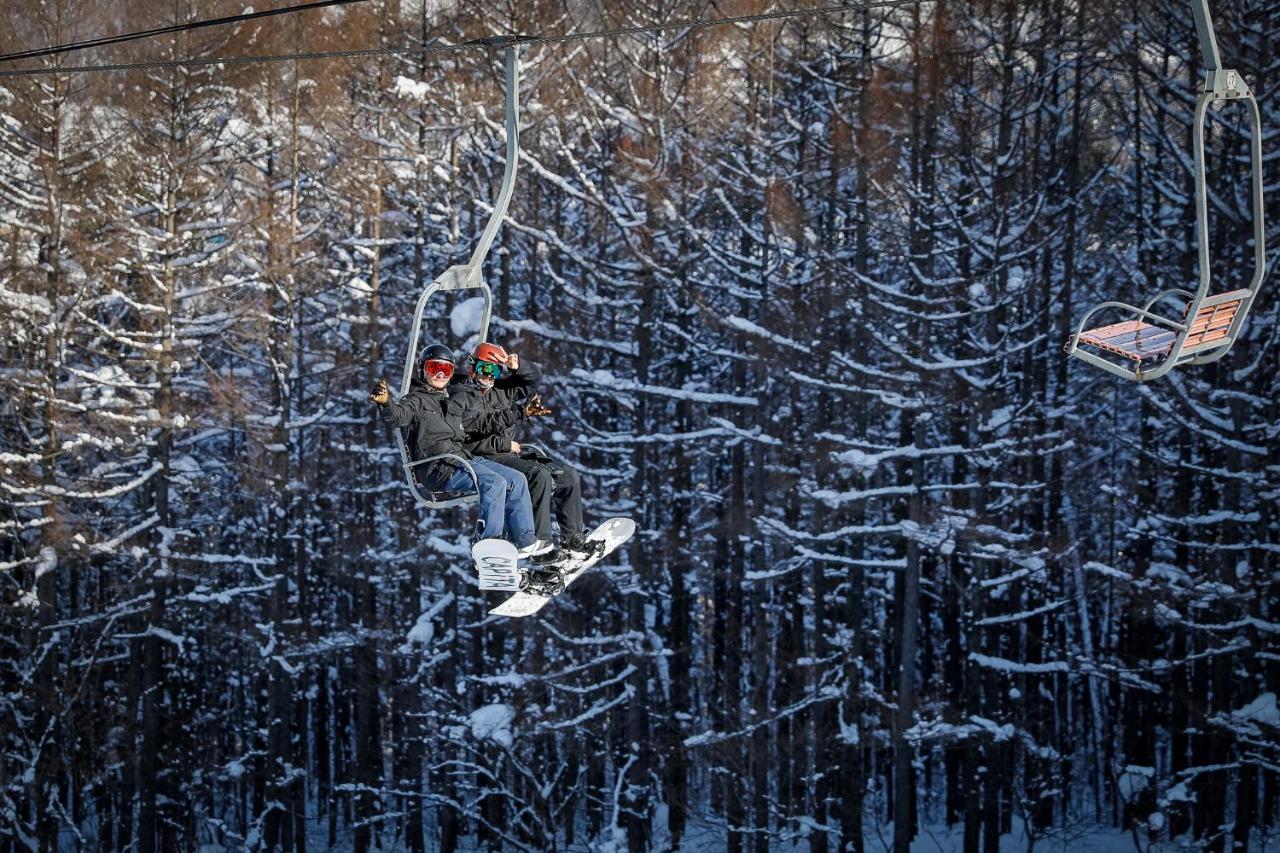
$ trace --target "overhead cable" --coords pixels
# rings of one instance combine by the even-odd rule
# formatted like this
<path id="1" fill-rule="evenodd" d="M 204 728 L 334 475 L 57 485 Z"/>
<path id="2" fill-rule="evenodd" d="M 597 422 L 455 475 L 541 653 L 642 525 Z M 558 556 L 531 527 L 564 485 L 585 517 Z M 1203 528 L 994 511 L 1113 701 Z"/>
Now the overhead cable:
<path id="1" fill-rule="evenodd" d="M 197 21 L 140 31 L 109 36 L 78 42 L 0 55 L 0 62 L 28 59 L 117 44 L 155 36 L 243 22 L 262 18 L 366 1 L 362 0 L 319 0 L 310 3 Z"/>
<path id="2" fill-rule="evenodd" d="M 144 69 L 183 68 L 348 58 L 359 58 L 389 55 L 428 55 L 480 48 L 487 49 L 514 44 L 556 44 L 573 41 L 616 38 L 652 33 L 761 22 L 807 16 L 825 16 L 849 12 L 917 6 L 926 0 L 871 0 L 866 2 L 787 10 L 749 15 L 648 24 L 610 30 L 579 32 L 556 35 L 526 35 L 514 34 L 495 36 L 458 43 L 431 42 L 426 44 L 331 51 L 300 52 L 291 54 L 210 57 L 128 63 L 84 65 L 12 70 L 0 70 L 0 78 L 66 73 L 108 72 Z"/>

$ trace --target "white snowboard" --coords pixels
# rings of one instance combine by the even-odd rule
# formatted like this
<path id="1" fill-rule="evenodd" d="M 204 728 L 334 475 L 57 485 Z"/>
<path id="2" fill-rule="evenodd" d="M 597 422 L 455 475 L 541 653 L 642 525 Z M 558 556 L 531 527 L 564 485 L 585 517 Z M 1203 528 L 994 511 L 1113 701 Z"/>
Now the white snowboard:
<path id="1" fill-rule="evenodd" d="M 472 548 L 472 553 L 479 579 L 479 589 L 484 590 L 498 590 L 515 591 L 519 590 L 520 572 L 518 566 L 518 551 L 514 544 L 506 540 L 493 538 L 479 540 Z"/>
<path id="2" fill-rule="evenodd" d="M 605 541 L 605 549 L 599 556 L 588 559 L 575 559 L 561 566 L 565 589 L 576 579 L 631 538 L 636 528 L 635 522 L 628 518 L 617 517 L 607 520 L 590 533 L 588 539 Z M 493 615 L 512 617 L 521 617 L 535 614 L 553 597 L 531 592 L 520 591 L 489 611 Z"/>

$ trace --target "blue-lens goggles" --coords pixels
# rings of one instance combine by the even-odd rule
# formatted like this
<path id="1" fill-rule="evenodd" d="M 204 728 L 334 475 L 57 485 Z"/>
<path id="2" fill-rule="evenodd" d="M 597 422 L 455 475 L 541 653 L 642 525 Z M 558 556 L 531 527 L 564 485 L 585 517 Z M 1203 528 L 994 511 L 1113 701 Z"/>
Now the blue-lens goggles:
<path id="1" fill-rule="evenodd" d="M 500 377 L 503 369 L 501 365 L 492 362 L 482 361 L 477 361 L 474 368 L 477 376 L 484 378 L 496 379 Z"/>

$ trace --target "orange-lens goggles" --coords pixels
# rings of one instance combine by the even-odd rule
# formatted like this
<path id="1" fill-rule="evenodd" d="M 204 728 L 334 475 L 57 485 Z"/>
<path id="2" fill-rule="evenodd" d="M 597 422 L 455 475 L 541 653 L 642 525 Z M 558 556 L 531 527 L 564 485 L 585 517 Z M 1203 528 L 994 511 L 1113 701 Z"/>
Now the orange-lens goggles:
<path id="1" fill-rule="evenodd" d="M 425 374 L 431 378 L 449 378 L 453 375 L 454 369 L 454 364 L 448 361 L 427 359 L 425 362 Z"/>

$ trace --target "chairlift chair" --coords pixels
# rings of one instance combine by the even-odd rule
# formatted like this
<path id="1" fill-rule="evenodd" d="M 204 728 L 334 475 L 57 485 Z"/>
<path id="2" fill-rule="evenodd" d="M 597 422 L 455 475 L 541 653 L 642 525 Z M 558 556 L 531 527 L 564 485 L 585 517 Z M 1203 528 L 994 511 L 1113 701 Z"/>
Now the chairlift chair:
<path id="1" fill-rule="evenodd" d="M 483 264 L 507 210 L 514 187 L 519 153 L 519 43 L 523 40 L 515 35 L 480 40 L 485 44 L 504 47 L 505 56 L 506 160 L 501 187 L 490 217 L 468 262 L 451 266 L 424 289 L 417 302 L 398 396 L 402 397 L 410 390 L 426 307 L 433 294 L 445 291 L 477 290 L 485 297 L 479 337 L 486 341 L 493 302 L 491 290 L 482 277 Z M 434 509 L 439 509 L 479 502 L 478 478 L 470 462 L 457 454 L 442 454 L 419 460 L 411 460 L 404 430 L 394 431 L 406 483 L 417 504 Z M 472 479 L 472 489 L 460 491 L 433 491 L 424 493 L 414 471 L 416 467 L 442 459 L 451 459 L 462 465 Z"/>
<path id="2" fill-rule="evenodd" d="M 1066 353 L 1117 375 L 1139 382 L 1151 381 L 1182 364 L 1205 364 L 1224 357 L 1236 340 L 1256 296 L 1265 271 L 1265 246 L 1260 112 L 1253 94 L 1238 72 L 1222 68 L 1207 0 L 1190 0 L 1207 74 L 1195 106 L 1193 134 L 1197 237 L 1199 261 L 1199 285 L 1194 292 L 1174 287 L 1157 293 L 1140 308 L 1118 301 L 1103 302 L 1085 314 L 1065 347 Z M 1224 106 L 1227 101 L 1244 101 L 1251 121 L 1251 196 L 1255 270 L 1247 288 L 1210 294 L 1211 281 L 1204 151 L 1204 128 L 1208 105 Z M 1128 312 L 1135 318 L 1093 328 L 1086 328 L 1097 313 L 1113 309 Z M 1176 301 L 1183 307 L 1176 318 L 1156 313 L 1157 303 Z"/>

